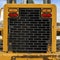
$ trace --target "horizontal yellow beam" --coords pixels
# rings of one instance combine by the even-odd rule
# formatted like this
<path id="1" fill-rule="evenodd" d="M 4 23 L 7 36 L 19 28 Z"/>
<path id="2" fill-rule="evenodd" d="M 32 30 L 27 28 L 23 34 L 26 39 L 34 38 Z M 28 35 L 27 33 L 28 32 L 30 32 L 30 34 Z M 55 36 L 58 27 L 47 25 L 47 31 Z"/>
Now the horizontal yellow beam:
<path id="1" fill-rule="evenodd" d="M 0 52 L 0 56 L 18 56 L 23 57 L 21 56 L 28 57 L 26 56 L 30 57 L 34 56 L 33 57 L 35 56 L 36 57 L 41 57 L 45 56 L 48 57 L 53 56 L 57 57 L 55 56 L 60 56 L 60 52 L 52 53 L 30 53 L 32 54 L 26 53 L 8 53 Z"/>

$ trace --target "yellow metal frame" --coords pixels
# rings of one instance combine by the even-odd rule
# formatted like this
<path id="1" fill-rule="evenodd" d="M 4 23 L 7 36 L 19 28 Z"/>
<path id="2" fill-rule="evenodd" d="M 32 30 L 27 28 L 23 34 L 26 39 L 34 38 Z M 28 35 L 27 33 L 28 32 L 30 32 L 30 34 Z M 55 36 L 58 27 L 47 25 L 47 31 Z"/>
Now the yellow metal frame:
<path id="1" fill-rule="evenodd" d="M 3 30 L 3 51 L 7 52 L 8 50 L 8 9 L 11 8 L 51 8 L 52 10 L 52 28 L 51 26 L 52 30 L 52 39 L 51 52 L 55 53 L 56 51 L 56 6 L 52 4 L 6 4 L 4 8 L 4 23 L 3 27 L 4 25 Z"/>
<path id="2" fill-rule="evenodd" d="M 38 60 L 36 59 L 41 60 L 59 60 L 59 58 L 60 54 L 58 53 L 53 53 L 51 54 L 52 53 L 46 54 L 48 53 L 44 54 L 43 53 L 39 54 L 38 53 L 36 54 L 27 54 L 21 53 L 23 54 L 17 53 L 15 53 L 11 54 L 13 53 L 8 53 L 0 52 L 0 59 L 3 60 L 14 60 L 12 59 L 19 60 Z"/>

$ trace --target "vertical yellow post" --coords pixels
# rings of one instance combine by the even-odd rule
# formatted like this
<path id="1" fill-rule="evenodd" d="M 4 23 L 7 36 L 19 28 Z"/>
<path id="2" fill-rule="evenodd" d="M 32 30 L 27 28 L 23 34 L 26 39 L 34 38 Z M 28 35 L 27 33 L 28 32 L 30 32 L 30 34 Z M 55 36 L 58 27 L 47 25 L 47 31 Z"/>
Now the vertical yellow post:
<path id="1" fill-rule="evenodd" d="M 3 25 L 4 26 L 3 29 L 3 51 L 6 52 L 8 51 L 8 19 L 7 21 L 8 15 L 8 7 L 7 9 L 8 4 L 5 8 L 4 6 L 4 17 L 5 15 Z"/>
<path id="2" fill-rule="evenodd" d="M 52 13 L 52 52 L 55 53 L 56 51 L 56 8 L 57 7 L 53 6 Z"/>

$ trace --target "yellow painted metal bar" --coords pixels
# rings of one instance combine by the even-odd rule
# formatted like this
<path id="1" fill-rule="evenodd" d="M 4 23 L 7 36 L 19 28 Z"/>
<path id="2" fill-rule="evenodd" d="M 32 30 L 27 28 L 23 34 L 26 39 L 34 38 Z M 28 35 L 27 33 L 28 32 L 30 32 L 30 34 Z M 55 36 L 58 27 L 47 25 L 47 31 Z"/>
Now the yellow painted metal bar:
<path id="1" fill-rule="evenodd" d="M 8 53 L 0 52 L 0 56 L 11 56 L 20 57 L 24 56 L 25 57 L 31 57 L 38 58 L 49 57 L 49 59 L 53 57 L 54 59 L 54 57 L 57 58 L 55 57 L 60 56 L 60 54 L 58 53 L 43 53 L 37 54 L 39 53 L 29 54 L 24 53 L 26 54 L 22 53 Z"/>
<path id="2" fill-rule="evenodd" d="M 24 53 L 26 54 L 22 53 L 23 54 L 19 53 L 8 53 L 0 52 L 0 59 L 3 60 L 11 60 L 12 56 L 14 58 L 16 58 L 16 60 L 48 60 L 46 59 L 51 60 L 58 60 L 60 55 L 59 53 L 45 53 L 37 54 L 39 53 L 32 54 L 28 54 Z"/>
<path id="3" fill-rule="evenodd" d="M 55 57 L 60 56 L 60 53 L 30 53 L 32 54 L 26 53 L 11 53 L 7 52 L 9 53 L 1 52 L 0 51 L 0 56 L 19 56 L 23 57 L 21 56 L 28 57 L 26 56 L 31 57 L 31 56 L 36 57 L 36 56 L 39 57 Z"/>
<path id="4" fill-rule="evenodd" d="M 57 36 L 56 28 L 57 25 L 56 21 L 57 23 L 56 19 L 57 20 L 56 16 L 57 12 L 56 14 L 57 9 L 56 11 L 56 6 L 51 6 L 53 7 L 52 10 L 52 28 L 51 26 L 52 30 L 52 52 L 55 53 L 56 51 L 56 34 Z"/>
<path id="5" fill-rule="evenodd" d="M 7 26 L 8 23 L 7 18 L 8 14 L 7 10 L 8 11 L 7 7 L 4 7 L 4 14 L 5 18 L 4 16 L 3 28 L 3 51 L 6 51 L 7 53 L 8 49 L 8 39 L 7 41 L 8 37 L 8 29 L 7 31 L 8 25 Z"/>

